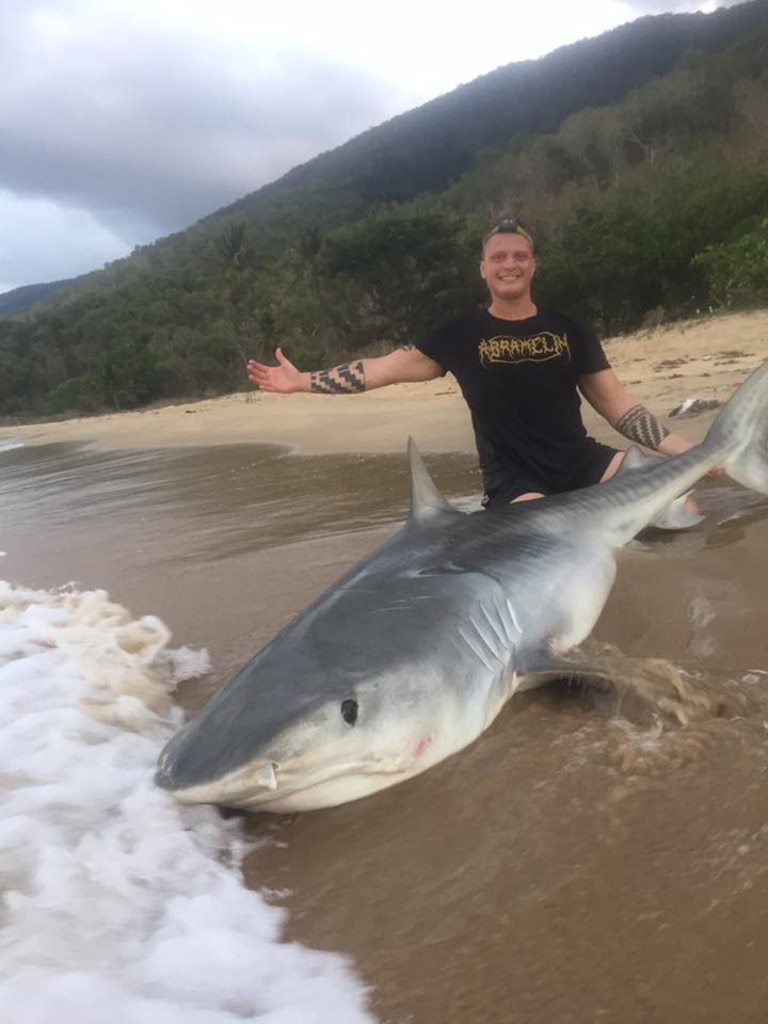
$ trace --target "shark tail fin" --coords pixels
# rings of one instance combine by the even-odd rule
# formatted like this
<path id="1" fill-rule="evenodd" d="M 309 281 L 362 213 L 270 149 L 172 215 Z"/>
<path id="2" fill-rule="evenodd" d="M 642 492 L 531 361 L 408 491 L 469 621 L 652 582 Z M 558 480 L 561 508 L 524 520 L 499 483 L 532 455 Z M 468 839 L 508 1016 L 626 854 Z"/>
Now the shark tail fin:
<path id="1" fill-rule="evenodd" d="M 408 437 L 408 452 L 410 468 L 411 488 L 410 521 L 425 522 L 447 513 L 454 515 L 459 514 L 439 492 L 429 473 L 413 438 Z"/>
<path id="2" fill-rule="evenodd" d="M 760 368 L 753 372 L 724 405 L 711 427 L 704 442 L 706 446 L 725 451 L 722 464 L 729 476 L 746 487 L 763 494 L 768 494 L 768 360 Z"/>

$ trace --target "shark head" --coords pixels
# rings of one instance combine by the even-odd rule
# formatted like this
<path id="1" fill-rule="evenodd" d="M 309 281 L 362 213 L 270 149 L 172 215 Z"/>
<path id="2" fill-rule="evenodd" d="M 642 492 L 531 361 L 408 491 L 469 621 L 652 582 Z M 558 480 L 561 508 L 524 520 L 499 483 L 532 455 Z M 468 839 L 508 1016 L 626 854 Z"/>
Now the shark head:
<path id="1" fill-rule="evenodd" d="M 450 531 L 462 528 L 468 517 L 452 509 L 435 488 L 413 444 L 411 448 L 412 499 L 410 520 L 399 534 L 336 583 L 281 632 L 227 684 L 198 717 L 171 739 L 160 757 L 155 781 L 182 802 L 208 803 L 251 810 L 300 811 L 336 805 L 374 793 L 431 767 L 479 734 L 500 706 L 499 694 L 517 633 L 509 616 L 498 618 L 502 591 L 492 575 L 462 570 L 448 558 L 454 542 Z M 493 611 L 465 614 L 487 590 Z"/>
<path id="2" fill-rule="evenodd" d="M 427 708 L 414 709 L 408 695 L 408 686 L 395 669 L 367 677 L 337 671 L 332 675 L 316 669 L 293 686 L 287 677 L 279 683 L 269 678 L 267 664 L 251 664 L 196 718 L 171 739 L 160 756 L 155 782 L 183 803 L 210 803 L 253 810 L 296 811 L 330 806 L 371 794 L 429 766 L 433 740 Z"/>

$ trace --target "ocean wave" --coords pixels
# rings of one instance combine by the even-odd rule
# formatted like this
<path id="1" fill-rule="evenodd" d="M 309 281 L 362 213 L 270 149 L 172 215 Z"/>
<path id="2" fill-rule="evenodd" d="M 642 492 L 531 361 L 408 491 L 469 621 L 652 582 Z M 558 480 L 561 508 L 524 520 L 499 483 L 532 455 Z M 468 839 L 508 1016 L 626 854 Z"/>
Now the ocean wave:
<path id="1" fill-rule="evenodd" d="M 171 698 L 176 683 L 208 671 L 206 652 L 170 648 L 168 629 L 151 615 L 136 619 L 101 591 L 32 591 L 0 581 L 0 881 L 4 895 L 0 921 L 0 998 L 7 1020 L 30 1022 L 69 1018 L 84 1024 L 109 1020 L 116 1024 L 219 1024 L 256 1020 L 284 1024 L 354 1024 L 371 1021 L 363 988 L 343 957 L 281 941 L 285 912 L 244 887 L 239 870 L 247 847 L 236 821 L 225 821 L 211 808 L 181 808 L 152 782 L 158 752 L 180 723 L 181 714 Z"/>
<path id="2" fill-rule="evenodd" d="M 22 438 L 10 437 L 12 438 L 0 438 L 0 452 L 13 450 L 27 446 L 25 440 Z"/>

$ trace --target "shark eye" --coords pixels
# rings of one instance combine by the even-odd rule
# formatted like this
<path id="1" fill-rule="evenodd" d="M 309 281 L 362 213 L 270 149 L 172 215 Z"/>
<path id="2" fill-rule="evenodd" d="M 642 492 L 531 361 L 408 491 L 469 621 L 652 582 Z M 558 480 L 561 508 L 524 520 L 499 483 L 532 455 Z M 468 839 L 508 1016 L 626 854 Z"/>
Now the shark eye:
<path id="1" fill-rule="evenodd" d="M 358 715 L 358 702 L 352 699 L 347 699 L 341 702 L 341 713 L 344 720 L 347 724 L 352 725 L 356 723 Z"/>

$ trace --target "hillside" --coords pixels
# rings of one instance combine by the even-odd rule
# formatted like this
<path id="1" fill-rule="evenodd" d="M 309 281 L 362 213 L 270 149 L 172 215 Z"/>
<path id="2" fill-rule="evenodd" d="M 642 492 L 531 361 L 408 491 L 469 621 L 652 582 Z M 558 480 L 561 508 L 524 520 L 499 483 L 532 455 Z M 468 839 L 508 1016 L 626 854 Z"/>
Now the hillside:
<path id="1" fill-rule="evenodd" d="M 355 138 L 340 147 L 293 170 L 278 180 L 213 215 L 259 219 L 259 224 L 279 222 L 283 200 L 303 195 L 314 208 L 316 192 L 327 201 L 327 190 L 352 192 L 363 206 L 410 200 L 422 192 L 440 192 L 472 167 L 478 155 L 489 148 L 506 146 L 515 141 L 555 131 L 567 118 L 581 109 L 607 106 L 655 78 L 667 74 L 686 52 L 696 51 L 703 54 L 721 52 L 736 40 L 765 26 L 768 21 L 768 2 L 757 0 L 709 14 L 660 15 L 644 17 L 599 36 L 562 47 L 537 60 L 509 64 Z"/>
<path id="2" fill-rule="evenodd" d="M 22 286 L 0 294 L 0 316 L 9 315 L 31 307 L 58 293 L 68 290 L 75 284 L 75 278 L 56 281 Z"/>
<path id="3" fill-rule="evenodd" d="M 0 416 L 139 407 L 157 399 L 218 394 L 242 386 L 245 356 L 269 352 L 278 340 L 292 340 L 292 356 L 307 367 L 337 360 L 383 339 L 404 343 L 437 320 L 483 301 L 476 270 L 478 237 L 490 217 L 505 207 L 519 210 L 535 227 L 540 265 L 538 298 L 578 313 L 611 334 L 644 323 L 768 300 L 764 267 L 768 245 L 768 0 L 757 0 L 712 14 L 650 17 L 528 63 L 508 65 L 357 138 L 189 228 L 85 277 L 26 313 L 0 319 Z"/>

